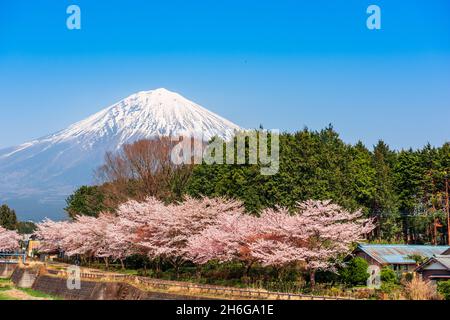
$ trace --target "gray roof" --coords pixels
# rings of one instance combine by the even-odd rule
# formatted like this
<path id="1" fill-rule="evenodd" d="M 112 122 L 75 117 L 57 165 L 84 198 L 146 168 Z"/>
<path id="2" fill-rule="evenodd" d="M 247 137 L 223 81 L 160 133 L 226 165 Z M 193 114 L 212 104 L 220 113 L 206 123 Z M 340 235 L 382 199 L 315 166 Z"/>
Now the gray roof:
<path id="1" fill-rule="evenodd" d="M 436 255 L 433 259 L 441 264 L 448 270 L 450 270 L 450 255 Z"/>
<path id="2" fill-rule="evenodd" d="M 407 259 L 407 256 L 414 255 L 419 255 L 426 258 L 430 258 L 436 255 L 440 255 L 441 254 L 450 248 L 450 246 L 443 246 L 421 245 L 393 245 L 371 244 L 359 244 L 356 250 L 360 250 L 364 252 L 375 260 L 382 264 L 416 264 L 415 260 Z"/>
<path id="3" fill-rule="evenodd" d="M 429 259 L 417 268 L 416 271 L 420 271 L 424 269 L 426 266 L 436 262 L 442 265 L 444 269 L 449 270 L 450 272 L 450 255 L 435 255 Z"/>

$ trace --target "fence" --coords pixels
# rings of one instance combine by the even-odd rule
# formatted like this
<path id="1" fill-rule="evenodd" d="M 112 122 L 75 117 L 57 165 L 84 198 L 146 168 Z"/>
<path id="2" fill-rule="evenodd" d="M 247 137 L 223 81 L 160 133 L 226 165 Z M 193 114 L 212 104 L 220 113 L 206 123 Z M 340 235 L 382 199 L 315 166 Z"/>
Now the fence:
<path id="1" fill-rule="evenodd" d="M 178 289 L 195 294 L 201 294 L 211 296 L 222 296 L 239 299 L 262 299 L 305 300 L 355 300 L 354 298 L 344 297 L 321 296 L 281 292 L 275 292 L 253 289 L 245 289 L 229 287 L 198 284 L 193 283 L 155 279 L 140 276 L 136 276 L 117 274 L 107 274 L 99 273 L 81 272 L 80 277 L 87 280 L 127 282 L 129 283 L 141 285 L 147 288 L 162 290 Z M 61 270 L 53 270 L 49 269 L 47 272 L 56 276 L 63 277 L 68 277 L 68 272 Z"/>
<path id="2" fill-rule="evenodd" d="M 0 251 L 0 264 L 18 264 L 21 259 L 24 264 L 26 261 L 26 254 L 16 253 L 1 253 Z"/>

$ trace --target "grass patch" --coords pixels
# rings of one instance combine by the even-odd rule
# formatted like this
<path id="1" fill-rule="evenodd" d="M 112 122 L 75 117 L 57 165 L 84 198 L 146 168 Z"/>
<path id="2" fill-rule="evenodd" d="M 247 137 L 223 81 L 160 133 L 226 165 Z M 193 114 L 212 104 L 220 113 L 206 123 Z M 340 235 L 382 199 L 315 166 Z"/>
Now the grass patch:
<path id="1" fill-rule="evenodd" d="M 61 298 L 37 291 L 30 288 L 18 288 L 14 286 L 10 279 L 0 279 L 0 300 L 19 300 L 19 299 L 11 297 L 6 291 L 14 289 L 20 290 L 26 294 L 31 297 L 38 298 L 54 300 L 62 300 Z"/>
<path id="2" fill-rule="evenodd" d="M 118 270 L 113 270 L 113 271 L 118 273 L 127 275 L 136 276 L 138 275 L 138 270 L 128 269 L 120 269 Z"/>
<path id="3" fill-rule="evenodd" d="M 0 279 L 0 292 L 2 291 L 6 291 L 12 289 L 12 281 L 11 283 L 10 279 Z"/>
<path id="4" fill-rule="evenodd" d="M 38 291 L 34 290 L 30 288 L 19 288 L 17 289 L 27 294 L 32 297 L 39 298 L 49 299 L 54 300 L 61 300 L 60 298 L 55 296 Z"/>
<path id="5" fill-rule="evenodd" d="M 0 292 L 0 301 L 5 300 L 19 300 L 17 299 L 12 297 L 5 293 Z"/>

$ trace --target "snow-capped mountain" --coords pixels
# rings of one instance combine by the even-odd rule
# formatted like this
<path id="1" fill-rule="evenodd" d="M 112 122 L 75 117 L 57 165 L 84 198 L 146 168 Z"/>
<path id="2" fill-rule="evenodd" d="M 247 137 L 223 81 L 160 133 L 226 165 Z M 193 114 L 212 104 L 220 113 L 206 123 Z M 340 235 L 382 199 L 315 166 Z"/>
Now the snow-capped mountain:
<path id="1" fill-rule="evenodd" d="M 38 207 L 42 205 L 49 209 L 49 203 L 55 202 L 62 208 L 61 203 L 76 187 L 93 182 L 93 171 L 103 162 L 105 151 L 117 151 L 125 144 L 138 140 L 160 136 L 190 136 L 203 137 L 204 141 L 216 136 L 227 139 L 240 127 L 177 94 L 164 89 L 138 92 L 99 112 L 56 133 L 10 148 L 0 150 L 0 202 L 8 202 L 17 208 L 20 215 L 24 203 L 34 203 L 34 199 L 39 199 Z"/>

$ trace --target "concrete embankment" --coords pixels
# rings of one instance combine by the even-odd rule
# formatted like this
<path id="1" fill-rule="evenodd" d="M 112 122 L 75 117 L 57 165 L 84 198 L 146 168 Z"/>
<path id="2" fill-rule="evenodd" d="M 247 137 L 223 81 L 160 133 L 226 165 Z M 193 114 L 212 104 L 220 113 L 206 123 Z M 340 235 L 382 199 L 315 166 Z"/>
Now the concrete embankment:
<path id="1" fill-rule="evenodd" d="M 24 288 L 31 288 L 37 291 L 41 292 L 64 299 L 75 300 L 165 300 L 188 299 L 196 299 L 195 297 L 159 292 L 153 292 L 140 289 L 130 284 L 122 282 L 93 281 L 81 280 L 80 289 L 69 289 L 66 278 L 47 274 L 42 268 L 24 268 L 16 266 L 11 276 L 11 280 L 17 287 Z"/>
<path id="2" fill-rule="evenodd" d="M 193 299 L 193 297 L 156 292 L 150 292 L 139 289 L 127 283 L 94 281 L 81 281 L 80 289 L 68 289 L 67 283 L 66 279 L 46 275 L 42 275 L 37 278 L 33 285 L 32 289 L 66 299 L 75 300 L 164 300 L 187 299 Z"/>
<path id="3" fill-rule="evenodd" d="M 0 264 L 0 279 L 9 279 L 12 275 L 17 266 L 17 264 Z"/>
<path id="4" fill-rule="evenodd" d="M 26 268 L 16 267 L 11 277 L 12 282 L 18 287 L 21 288 L 32 288 L 36 280 L 39 276 L 39 269 L 37 268 Z"/>
<path id="5" fill-rule="evenodd" d="M 17 286 L 31 288 L 41 292 L 66 299 L 83 300 L 142 300 L 213 299 L 278 300 L 348 300 L 353 298 L 309 295 L 285 292 L 275 292 L 259 289 L 226 287 L 185 282 L 162 280 L 143 277 L 106 272 L 94 269 L 82 268 L 80 273 L 81 289 L 71 289 L 66 280 L 70 277 L 64 264 L 50 265 L 37 264 L 32 267 L 17 266 L 11 278 Z"/>

